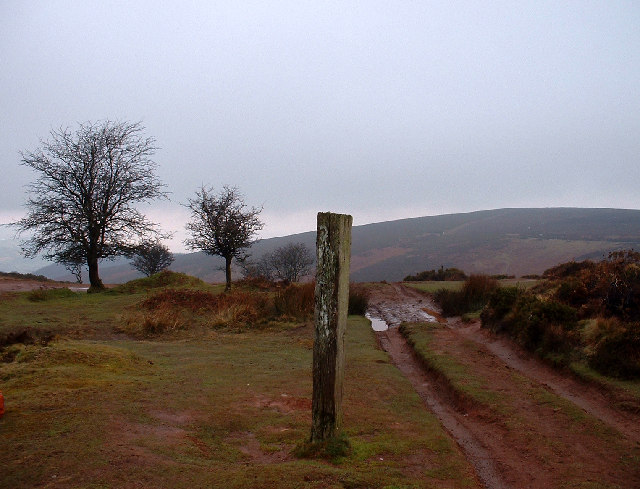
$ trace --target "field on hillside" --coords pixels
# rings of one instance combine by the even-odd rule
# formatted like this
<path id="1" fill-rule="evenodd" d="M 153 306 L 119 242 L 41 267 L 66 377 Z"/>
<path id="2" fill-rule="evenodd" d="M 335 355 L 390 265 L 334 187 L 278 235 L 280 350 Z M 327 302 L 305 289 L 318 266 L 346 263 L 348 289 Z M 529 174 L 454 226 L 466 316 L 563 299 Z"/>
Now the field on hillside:
<path id="1" fill-rule="evenodd" d="M 420 398 L 380 348 L 366 318 L 350 317 L 346 337 L 347 359 L 343 426 L 351 448 L 345 455 L 337 452 L 327 458 L 302 458 L 295 454 L 309 437 L 311 417 L 311 365 L 313 330 L 309 321 L 286 318 L 264 322 L 212 326 L 205 320 L 208 310 L 195 308 L 188 320 L 159 334 L 147 329 L 143 335 L 132 336 L 125 327 L 154 292 L 133 286 L 127 290 L 90 295 L 64 292 L 6 293 L 0 296 L 0 337 L 5 338 L 0 365 L 0 388 L 5 396 L 6 413 L 0 421 L 3 449 L 2 489 L 32 488 L 223 487 L 227 488 L 288 487 L 343 488 L 480 487 L 467 460 L 433 415 L 426 412 Z M 191 284 L 184 289 L 217 295 L 220 289 Z M 26 335 L 16 341 L 15 335 L 26 330 Z"/>
<path id="2" fill-rule="evenodd" d="M 421 281 L 417 282 L 404 282 L 405 285 L 416 289 L 422 292 L 430 293 L 434 293 L 441 289 L 452 290 L 460 290 L 464 282 L 465 281 Z M 527 289 L 535 286 L 538 281 L 533 279 L 505 279 L 498 281 L 501 286 L 518 286 Z"/>

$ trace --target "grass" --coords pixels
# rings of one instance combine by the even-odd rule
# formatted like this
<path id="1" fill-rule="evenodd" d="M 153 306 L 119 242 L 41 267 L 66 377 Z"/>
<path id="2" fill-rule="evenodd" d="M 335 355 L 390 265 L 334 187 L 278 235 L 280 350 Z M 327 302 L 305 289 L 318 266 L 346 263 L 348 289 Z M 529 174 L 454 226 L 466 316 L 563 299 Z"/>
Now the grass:
<path id="1" fill-rule="evenodd" d="M 343 488 L 478 487 L 468 463 L 408 383 L 379 348 L 366 318 L 350 316 L 346 337 L 346 363 L 343 431 L 350 449 L 334 460 L 295 457 L 294 450 L 308 439 L 310 427 L 312 332 L 311 324 L 273 323 L 269 328 L 232 330 L 197 328 L 179 336 L 165 335 L 150 341 L 112 335 L 126 309 L 147 297 L 145 292 L 80 295 L 32 303 L 24 294 L 14 294 L 0 301 L 0 331 L 27 325 L 56 333 L 58 339 L 46 345 L 20 345 L 12 362 L 0 363 L 0 383 L 6 402 L 6 414 L 0 421 L 3 444 L 2 488 L 52 487 L 99 488 L 139 487 L 274 487 Z"/>
<path id="2" fill-rule="evenodd" d="M 427 293 L 434 293 L 441 289 L 457 291 L 461 290 L 464 281 L 428 281 L 424 282 L 402 282 L 405 285 Z M 500 286 L 518 286 L 525 289 L 533 288 L 540 280 L 528 279 L 505 279 L 497 281 Z"/>
<path id="3" fill-rule="evenodd" d="M 404 285 L 408 286 L 423 292 L 430 293 L 434 293 L 441 289 L 459 291 L 457 290 L 461 290 L 464 281 L 428 281 L 424 282 L 403 282 Z"/>
<path id="4" fill-rule="evenodd" d="M 489 390 L 486 380 L 474 374 L 472 368 L 461 363 L 451 356 L 443 352 L 438 351 L 432 347 L 433 337 L 435 330 L 445 327 L 436 323 L 423 323 L 409 324 L 405 323 L 400 326 L 400 331 L 414 349 L 425 366 L 440 377 L 455 394 L 459 401 L 466 405 L 480 404 L 500 410 L 505 405 L 497 403 L 502 398 L 500 394 Z"/>
<path id="5" fill-rule="evenodd" d="M 115 294 L 111 292 L 106 292 L 99 294 L 87 294 L 77 293 L 56 297 L 52 297 L 45 301 L 33 301 L 29 299 L 31 293 L 7 293 L 0 295 L 0 334 L 6 333 L 26 328 L 36 331 L 47 331 L 68 337 L 78 337 L 103 336 L 112 334 L 113 328 L 119 323 L 125 306 L 129 306 L 140 300 L 145 294 Z"/>

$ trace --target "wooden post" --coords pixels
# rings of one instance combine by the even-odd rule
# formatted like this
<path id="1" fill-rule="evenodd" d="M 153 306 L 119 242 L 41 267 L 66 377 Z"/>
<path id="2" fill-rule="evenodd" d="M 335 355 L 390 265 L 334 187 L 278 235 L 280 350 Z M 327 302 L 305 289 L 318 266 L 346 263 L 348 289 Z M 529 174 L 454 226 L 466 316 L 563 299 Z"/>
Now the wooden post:
<path id="1" fill-rule="evenodd" d="M 344 337 L 348 311 L 349 276 L 352 216 L 329 213 L 317 213 L 317 263 L 315 297 L 315 335 L 313 353 L 313 385 L 311 442 L 323 441 L 335 436 L 341 424 L 344 368 Z"/>

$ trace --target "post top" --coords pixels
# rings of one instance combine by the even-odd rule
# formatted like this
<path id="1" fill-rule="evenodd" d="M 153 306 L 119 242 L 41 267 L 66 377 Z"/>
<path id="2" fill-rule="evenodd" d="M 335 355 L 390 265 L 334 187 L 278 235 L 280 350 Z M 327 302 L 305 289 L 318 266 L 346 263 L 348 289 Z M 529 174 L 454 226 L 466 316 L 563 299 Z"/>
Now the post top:
<path id="1" fill-rule="evenodd" d="M 334 213 L 328 211 L 326 212 L 318 212 L 317 217 L 319 223 L 322 220 L 344 220 L 351 224 L 353 220 L 352 216 L 348 214 L 344 214 Z"/>

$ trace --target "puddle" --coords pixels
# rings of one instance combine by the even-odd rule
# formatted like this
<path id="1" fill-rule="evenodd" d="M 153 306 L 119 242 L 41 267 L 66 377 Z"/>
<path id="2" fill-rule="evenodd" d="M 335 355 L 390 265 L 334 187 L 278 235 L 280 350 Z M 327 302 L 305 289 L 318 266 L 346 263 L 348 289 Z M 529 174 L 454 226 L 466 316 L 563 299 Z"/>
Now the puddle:
<path id="1" fill-rule="evenodd" d="M 388 324 L 383 320 L 372 316 L 367 313 L 365 315 L 371 322 L 372 329 L 375 331 L 384 331 L 388 329 Z"/>
<path id="2" fill-rule="evenodd" d="M 89 287 L 88 286 L 86 287 L 69 287 L 70 290 L 74 292 L 84 292 L 88 291 Z"/>

